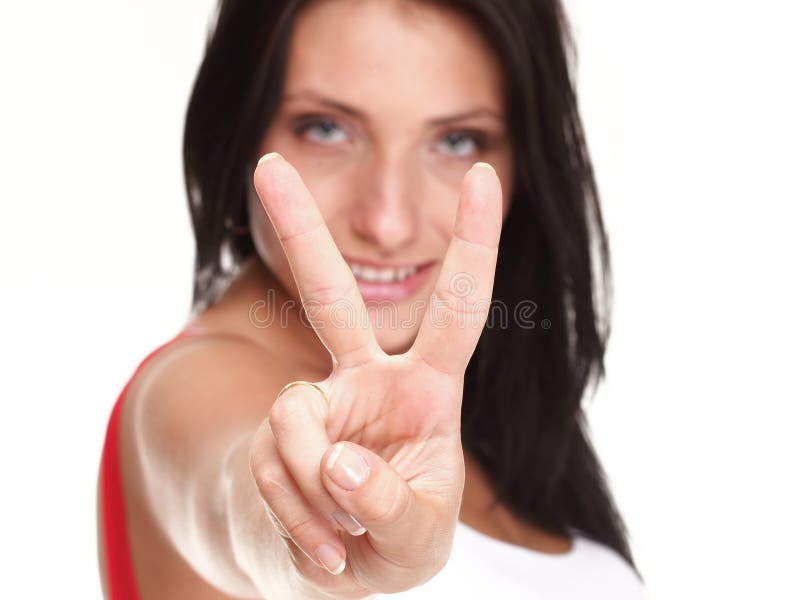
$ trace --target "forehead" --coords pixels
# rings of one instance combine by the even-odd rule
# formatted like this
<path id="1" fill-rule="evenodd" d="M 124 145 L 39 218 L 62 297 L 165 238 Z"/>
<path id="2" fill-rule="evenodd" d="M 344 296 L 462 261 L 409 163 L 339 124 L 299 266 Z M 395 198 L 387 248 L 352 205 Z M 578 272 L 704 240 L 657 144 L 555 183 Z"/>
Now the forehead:
<path id="1" fill-rule="evenodd" d="M 319 92 L 362 105 L 388 96 L 398 100 L 415 100 L 446 108 L 479 102 L 499 108 L 502 101 L 502 75 L 500 66 L 490 46 L 468 18 L 450 9 L 412 0 L 316 0 L 305 7 L 296 19 L 289 51 L 285 87 L 289 94 L 310 87 Z"/>

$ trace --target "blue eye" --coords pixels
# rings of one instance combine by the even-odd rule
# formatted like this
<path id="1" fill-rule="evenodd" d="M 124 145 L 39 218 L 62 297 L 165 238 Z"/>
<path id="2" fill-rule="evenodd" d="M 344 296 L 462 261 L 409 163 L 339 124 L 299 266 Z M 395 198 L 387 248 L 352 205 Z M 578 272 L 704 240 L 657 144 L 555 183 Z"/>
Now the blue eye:
<path id="1" fill-rule="evenodd" d="M 313 141 L 327 144 L 332 143 L 337 143 L 345 140 L 346 136 L 336 123 L 327 119 L 310 120 L 300 124 L 295 130 L 298 135 L 302 135 L 308 133 Z"/>
<path id="2" fill-rule="evenodd" d="M 449 148 L 452 152 L 445 149 L 443 152 L 452 156 L 459 157 L 470 156 L 485 149 L 486 143 L 484 136 L 476 132 L 456 132 L 446 135 L 441 141 L 445 148 Z"/>

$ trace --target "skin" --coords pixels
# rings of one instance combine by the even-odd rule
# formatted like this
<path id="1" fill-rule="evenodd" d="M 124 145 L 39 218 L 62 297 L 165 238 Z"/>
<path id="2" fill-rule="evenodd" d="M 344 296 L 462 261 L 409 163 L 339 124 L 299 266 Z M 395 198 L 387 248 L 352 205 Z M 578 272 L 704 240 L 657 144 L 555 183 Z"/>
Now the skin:
<path id="1" fill-rule="evenodd" d="M 398 323 L 414 323 L 400 328 L 370 315 L 379 345 L 390 354 L 407 350 L 416 335 L 422 311 L 412 311 L 412 306 L 426 305 L 451 238 L 462 178 L 476 160 L 493 165 L 504 189 L 511 190 L 513 167 L 503 111 L 502 73 L 496 59 L 472 25 L 461 16 L 408 2 L 340 1 L 314 5 L 297 24 L 290 50 L 283 103 L 264 137 L 257 157 L 272 151 L 280 152 L 299 172 L 315 201 L 339 250 L 344 256 L 401 264 L 435 262 L 433 273 L 413 296 L 397 303 Z M 250 201 L 251 229 L 261 258 L 293 298 L 300 300 L 284 252 L 254 193 Z M 308 115 L 322 115 L 326 121 L 297 134 L 295 124 Z M 364 116 L 353 116 L 330 106 L 325 99 L 357 109 Z M 475 116 L 430 125 L 431 120 L 470 113 Z M 489 146 L 484 151 L 469 133 L 478 132 Z M 345 31 L 330 23 L 343 23 Z"/>
<path id="2" fill-rule="evenodd" d="M 121 462 L 131 550 L 143 597 L 218 598 L 279 594 L 280 582 L 270 572 L 297 571 L 310 598 L 321 590 L 342 597 L 366 597 L 370 592 L 404 590 L 433 576 L 447 560 L 457 519 L 490 536 L 541 552 L 564 552 L 571 543 L 521 520 L 501 505 L 489 511 L 492 493 L 485 474 L 460 447 L 460 417 L 463 374 L 486 318 L 479 302 L 490 299 L 500 228 L 508 206 L 514 168 L 503 116 L 502 76 L 498 62 L 470 22 L 459 14 L 424 4 L 367 0 L 332 0 L 309 4 L 299 16 L 291 42 L 283 102 L 263 138 L 258 154 L 281 153 L 254 166 L 249 223 L 257 249 L 218 302 L 189 325 L 204 335 L 175 342 L 155 356 L 133 380 L 121 416 Z M 414 295 L 397 303 L 398 317 L 412 326 L 392 328 L 367 311 L 343 255 L 400 264 L 434 262 L 430 275 Z M 468 272 L 473 285 L 461 308 L 479 317 L 468 324 L 435 325 L 426 311 L 413 312 L 413 305 L 437 292 L 446 302 L 453 276 Z M 356 489 L 341 488 L 326 467 L 339 442 L 362 457 L 369 470 Z M 345 329 L 333 323 L 329 303 L 344 298 L 363 324 Z M 262 306 L 268 289 L 276 306 L 284 308 L 283 318 L 267 324 L 254 318 L 253 307 Z M 318 551 L 323 543 L 347 563 L 342 574 L 331 574 Z M 319 381 L 328 401 L 310 386 L 295 386 L 275 400 L 284 383 L 294 380 Z M 338 510 L 353 516 L 367 531 L 349 530 L 331 515 Z M 299 117 L 322 114 L 327 124 L 297 132 Z M 465 137 L 447 137 L 467 130 L 480 132 L 490 143 L 483 151 Z M 316 331 L 303 321 L 300 301 L 316 303 Z M 428 121 L 479 109 L 482 114 L 433 125 Z M 219 507 L 220 471 L 226 487 L 227 509 Z M 333 107 L 322 98 L 357 109 L 362 118 Z M 199 523 L 186 517 L 187 502 L 202 518 Z"/>

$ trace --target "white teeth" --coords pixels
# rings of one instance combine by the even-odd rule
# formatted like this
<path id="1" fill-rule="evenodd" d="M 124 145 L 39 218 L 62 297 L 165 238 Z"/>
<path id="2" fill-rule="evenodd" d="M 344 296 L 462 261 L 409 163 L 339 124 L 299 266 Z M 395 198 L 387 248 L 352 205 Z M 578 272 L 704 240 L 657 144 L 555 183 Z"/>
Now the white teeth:
<path id="1" fill-rule="evenodd" d="M 397 280 L 398 271 L 394 269 L 390 268 L 385 268 L 377 271 L 377 277 L 378 281 L 385 283 L 391 282 Z"/>
<path id="2" fill-rule="evenodd" d="M 389 283 L 402 281 L 417 272 L 417 267 L 413 266 L 397 268 L 390 267 L 382 268 L 376 268 L 352 263 L 348 263 L 355 277 L 363 281 L 373 283 Z"/>

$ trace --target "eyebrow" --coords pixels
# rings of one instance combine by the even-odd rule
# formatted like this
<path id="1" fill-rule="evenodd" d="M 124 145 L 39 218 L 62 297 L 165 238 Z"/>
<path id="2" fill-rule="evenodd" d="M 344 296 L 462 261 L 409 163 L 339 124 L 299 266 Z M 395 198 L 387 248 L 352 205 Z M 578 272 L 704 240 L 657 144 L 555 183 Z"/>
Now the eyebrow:
<path id="1" fill-rule="evenodd" d="M 368 117 L 361 111 L 348 105 L 311 91 L 305 91 L 283 96 L 283 100 L 288 102 L 305 98 L 312 100 L 346 114 L 364 121 L 368 121 Z M 492 117 L 502 122 L 504 120 L 502 115 L 496 111 L 486 107 L 479 107 L 474 109 L 451 115 L 428 119 L 426 123 L 433 126 L 444 125 L 455 121 L 482 116 L 487 116 Z"/>

